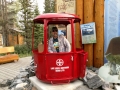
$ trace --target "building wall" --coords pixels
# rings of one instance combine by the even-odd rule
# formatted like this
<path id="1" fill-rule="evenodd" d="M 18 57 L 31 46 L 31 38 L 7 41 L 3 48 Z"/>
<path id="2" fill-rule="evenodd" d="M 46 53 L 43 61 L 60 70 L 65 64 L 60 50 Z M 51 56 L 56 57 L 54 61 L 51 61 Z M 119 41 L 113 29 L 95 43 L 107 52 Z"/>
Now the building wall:
<path id="1" fill-rule="evenodd" d="M 3 44 L 3 41 L 2 34 L 0 34 L 0 46 L 4 45 Z"/>
<path id="2" fill-rule="evenodd" d="M 21 34 L 15 35 L 9 34 L 9 44 L 10 46 L 21 45 L 24 43 L 23 38 L 24 40 L 23 36 L 19 35 Z"/>
<path id="3" fill-rule="evenodd" d="M 87 53 L 88 51 L 88 60 L 87 65 L 88 67 L 91 66 L 99 67 L 103 65 L 104 57 L 103 59 L 104 55 L 104 0 L 56 0 L 56 5 L 57 3 L 56 8 L 57 8 L 56 11 L 58 13 L 64 12 L 67 13 L 77 14 L 81 20 L 81 24 L 87 24 L 85 23 L 95 22 L 96 26 L 96 33 L 97 43 L 93 44 L 87 44 L 81 45 L 81 34 L 79 30 L 80 30 L 80 26 L 78 25 L 76 25 L 75 29 L 76 29 L 75 33 L 76 33 L 75 37 L 77 38 L 75 44 L 76 42 L 76 47 L 80 48 L 82 47 Z M 72 6 L 68 8 L 67 3 L 66 5 L 65 1 L 68 3 L 74 2 L 73 7 Z M 68 35 L 69 36 L 69 33 L 67 33 Z M 69 37 L 67 38 L 69 39 Z"/>
<path id="4" fill-rule="evenodd" d="M 103 25 L 105 25 L 104 36 L 105 36 L 104 41 L 104 55 L 107 50 L 109 43 L 112 38 L 120 36 L 120 0 L 105 0 L 105 19 L 104 20 L 105 24 Z M 108 62 L 107 61 L 104 57 L 104 63 Z"/>

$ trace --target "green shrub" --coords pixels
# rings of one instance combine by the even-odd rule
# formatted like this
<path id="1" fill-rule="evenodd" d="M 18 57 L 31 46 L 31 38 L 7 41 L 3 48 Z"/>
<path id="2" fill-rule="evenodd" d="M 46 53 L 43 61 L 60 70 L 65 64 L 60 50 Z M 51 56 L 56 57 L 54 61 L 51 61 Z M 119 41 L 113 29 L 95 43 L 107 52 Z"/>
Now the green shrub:
<path id="1" fill-rule="evenodd" d="M 15 52 L 17 55 L 18 53 L 20 57 L 23 57 L 30 56 L 32 52 L 30 47 L 29 49 L 27 45 L 16 45 L 15 48 Z"/>

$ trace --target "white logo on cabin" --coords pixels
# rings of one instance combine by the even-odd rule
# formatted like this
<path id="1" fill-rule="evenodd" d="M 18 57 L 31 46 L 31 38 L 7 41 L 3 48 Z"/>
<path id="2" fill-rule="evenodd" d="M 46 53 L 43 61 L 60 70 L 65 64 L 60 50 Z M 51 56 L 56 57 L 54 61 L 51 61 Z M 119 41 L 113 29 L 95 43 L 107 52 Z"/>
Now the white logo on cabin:
<path id="1" fill-rule="evenodd" d="M 58 66 L 62 66 L 64 63 L 65 62 L 61 59 L 57 59 L 56 62 L 57 67 Z"/>

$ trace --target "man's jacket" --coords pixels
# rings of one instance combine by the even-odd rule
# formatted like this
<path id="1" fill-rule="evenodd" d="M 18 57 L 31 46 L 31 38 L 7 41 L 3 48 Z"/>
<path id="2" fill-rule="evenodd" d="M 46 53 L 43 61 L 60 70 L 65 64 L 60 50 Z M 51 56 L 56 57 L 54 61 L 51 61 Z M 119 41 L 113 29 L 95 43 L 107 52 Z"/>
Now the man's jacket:
<path id="1" fill-rule="evenodd" d="M 68 40 L 62 35 L 58 36 L 58 42 L 59 48 L 59 52 L 70 52 L 71 50 L 71 46 Z M 53 53 L 57 52 L 55 47 L 54 46 L 53 41 L 53 37 L 51 38 L 50 39 L 48 43 L 48 52 L 52 53 L 55 52 Z"/>

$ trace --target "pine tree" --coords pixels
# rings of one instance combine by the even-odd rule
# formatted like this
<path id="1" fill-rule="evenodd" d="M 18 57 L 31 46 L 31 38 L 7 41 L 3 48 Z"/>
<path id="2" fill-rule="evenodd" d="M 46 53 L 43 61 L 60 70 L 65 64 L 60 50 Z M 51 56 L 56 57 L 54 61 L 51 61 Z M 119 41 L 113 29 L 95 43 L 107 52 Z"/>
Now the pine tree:
<path id="1" fill-rule="evenodd" d="M 1 30 L 0 34 L 1 33 L 3 37 L 3 44 L 4 46 L 8 46 L 9 45 L 8 36 L 12 28 L 13 29 L 15 25 L 16 23 L 17 25 L 16 20 L 16 18 L 18 10 L 16 7 L 16 2 L 14 1 L 0 0 L 0 30 L 1 28 L 0 32 Z"/>
<path id="2" fill-rule="evenodd" d="M 42 43 L 43 39 L 43 25 L 38 23 L 39 24 L 35 24 L 34 35 L 34 48 L 37 48 L 39 43 Z M 36 5 L 35 12 L 35 17 L 39 15 L 38 5 L 37 7 Z"/>
<path id="3" fill-rule="evenodd" d="M 19 0 L 21 7 L 21 11 L 20 9 L 21 15 L 21 20 L 18 22 L 20 22 L 20 26 L 23 31 L 25 31 L 23 35 L 27 46 L 28 46 L 29 49 L 31 49 L 31 45 L 32 41 L 31 43 L 32 39 L 31 40 L 32 36 L 32 30 L 34 15 L 34 7 L 35 9 L 33 2 L 30 0 Z"/>
<path id="4" fill-rule="evenodd" d="M 44 7 L 45 5 L 44 9 L 44 13 L 55 13 L 55 0 L 45 0 Z M 51 36 L 50 32 L 51 33 L 50 29 L 51 31 L 52 25 L 48 27 L 49 29 L 48 34 L 49 32 L 48 36 L 49 34 L 48 38 L 52 37 Z"/>
<path id="5" fill-rule="evenodd" d="M 54 13 L 55 11 L 55 0 L 45 0 L 45 1 L 44 5 L 45 3 L 44 11 L 45 9 L 44 13 Z"/>
<path id="6" fill-rule="evenodd" d="M 8 29 L 7 24 L 8 26 L 8 22 L 6 21 L 8 21 L 7 16 L 7 1 L 5 0 L 1 0 L 0 3 L 0 20 L 1 24 L 0 25 L 2 29 L 1 28 L 1 32 L 3 36 L 3 42 L 4 46 L 7 46 L 8 44 L 7 40 L 8 38 L 7 33 Z"/>

